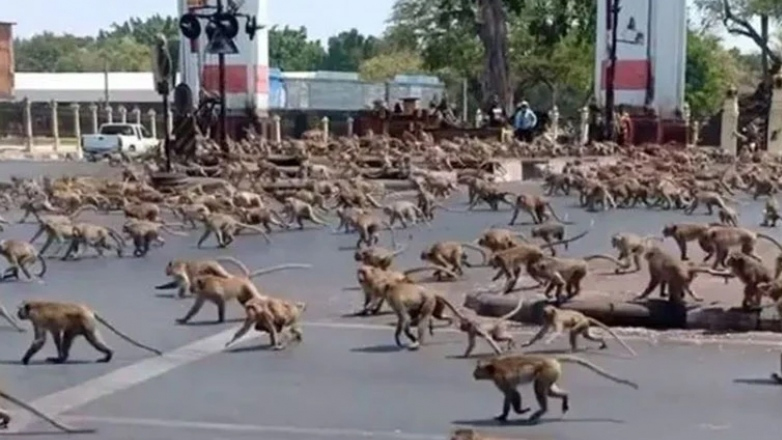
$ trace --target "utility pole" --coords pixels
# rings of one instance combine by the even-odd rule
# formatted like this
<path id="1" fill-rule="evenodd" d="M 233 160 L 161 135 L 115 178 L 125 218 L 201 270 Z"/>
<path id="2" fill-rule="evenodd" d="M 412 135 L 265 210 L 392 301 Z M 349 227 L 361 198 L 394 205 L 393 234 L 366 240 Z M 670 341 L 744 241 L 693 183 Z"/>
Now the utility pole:
<path id="1" fill-rule="evenodd" d="M 227 140 L 227 109 L 225 69 L 225 54 L 223 50 L 218 53 L 219 85 L 220 113 L 219 118 L 220 127 L 219 142 L 222 150 L 227 153 L 229 150 Z M 222 0 L 217 0 L 215 15 L 220 16 L 223 14 L 223 4 Z"/>
<path id="2" fill-rule="evenodd" d="M 606 0 L 612 2 L 609 9 L 611 28 L 611 41 L 608 66 L 606 74 L 605 117 L 605 135 L 608 140 L 615 140 L 614 114 L 615 106 L 615 79 L 617 56 L 618 22 L 618 18 L 620 10 L 620 0 Z"/>

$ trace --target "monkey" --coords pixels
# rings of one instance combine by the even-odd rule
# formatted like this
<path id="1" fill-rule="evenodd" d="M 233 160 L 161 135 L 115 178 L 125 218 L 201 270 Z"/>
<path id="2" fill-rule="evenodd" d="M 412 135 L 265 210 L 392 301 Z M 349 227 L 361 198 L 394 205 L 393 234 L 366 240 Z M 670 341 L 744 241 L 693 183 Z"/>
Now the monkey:
<path id="1" fill-rule="evenodd" d="M 409 222 L 414 225 L 419 222 L 428 223 L 428 221 L 421 209 L 418 208 L 413 202 L 405 200 L 399 200 L 383 206 L 382 210 L 389 218 L 389 224 L 393 226 L 397 220 L 401 223 L 402 228 L 407 228 Z"/>
<path id="2" fill-rule="evenodd" d="M 379 241 L 379 231 L 383 228 L 390 230 L 392 242 L 395 242 L 394 229 L 392 225 L 372 213 L 367 213 L 358 215 L 353 226 L 357 230 L 359 237 L 356 243 L 356 249 L 361 248 L 362 244 L 370 247 L 376 245 Z"/>
<path id="3" fill-rule="evenodd" d="M 763 239 L 772 243 L 782 252 L 782 245 L 775 239 L 768 235 L 751 231 L 745 228 L 726 226 L 713 226 L 705 232 L 704 238 L 709 248 L 714 250 L 715 258 L 712 268 L 716 270 L 719 265 L 726 267 L 726 260 L 732 247 L 736 246 L 740 246 L 741 252 L 751 256 L 757 259 L 761 259 L 754 250 L 758 239 Z"/>
<path id="4" fill-rule="evenodd" d="M 357 280 L 364 294 L 364 304 L 362 310 L 353 314 L 356 316 L 377 315 L 386 299 L 384 291 L 385 281 L 394 282 L 416 283 L 410 276 L 414 273 L 420 272 L 428 270 L 435 271 L 443 271 L 447 274 L 456 275 L 448 269 L 440 268 L 436 266 L 425 266 L 408 269 L 402 272 L 380 268 L 364 264 L 361 264 L 356 272 Z M 441 315 L 435 315 L 435 317 L 442 320 L 447 320 Z"/>
<path id="5" fill-rule="evenodd" d="M 640 300 L 646 298 L 656 287 L 660 287 L 661 297 L 667 285 L 669 293 L 668 294 L 669 301 L 679 303 L 683 302 L 685 293 L 687 293 L 696 301 L 702 301 L 702 298 L 696 296 L 691 290 L 690 285 L 697 273 L 702 272 L 710 272 L 709 269 L 695 267 L 678 260 L 659 247 L 651 247 L 646 250 L 644 257 L 646 259 L 650 277 L 650 280 L 645 290 L 635 299 Z"/>
<path id="6" fill-rule="evenodd" d="M 546 244 L 550 244 L 555 241 L 561 241 L 565 240 L 565 225 L 557 223 L 544 223 L 532 228 L 530 235 L 533 238 L 541 238 Z M 556 252 L 555 247 L 551 246 L 550 249 L 552 256 L 556 256 Z M 568 251 L 568 242 L 564 241 L 564 249 Z"/>
<path id="7" fill-rule="evenodd" d="M 380 268 L 381 269 L 389 269 L 393 264 L 395 257 L 405 252 L 409 246 L 409 241 L 408 243 L 393 251 L 379 247 L 373 247 L 358 249 L 354 252 L 354 260 L 360 263 Z M 409 239 L 412 240 L 412 234 Z"/>
<path id="8" fill-rule="evenodd" d="M 535 424 L 548 410 L 548 398 L 553 397 L 561 400 L 563 414 L 569 410 L 569 396 L 567 392 L 557 386 L 556 382 L 562 377 L 562 363 L 576 364 L 591 370 L 601 376 L 620 384 L 626 385 L 634 389 L 638 389 L 638 385 L 634 382 L 616 377 L 591 362 L 571 355 L 547 356 L 520 354 L 494 357 L 486 360 L 479 360 L 474 368 L 473 375 L 474 380 L 491 380 L 503 395 L 503 408 L 502 413 L 494 419 L 501 422 L 507 422 L 511 406 L 517 414 L 525 414 L 531 410 L 522 406 L 522 396 L 517 389 L 519 385 L 532 382 L 539 407 L 537 411 L 530 416 L 529 421 Z"/>
<path id="9" fill-rule="evenodd" d="M 283 229 L 290 229 L 290 225 L 286 223 L 279 213 L 275 210 L 267 207 L 257 207 L 241 210 L 239 212 L 242 218 L 245 223 L 255 225 L 262 225 L 268 233 L 272 233 L 271 225 L 273 225 Z"/>
<path id="10" fill-rule="evenodd" d="M 29 404 L 1 389 L 0 390 L 0 398 L 7 400 L 17 406 L 24 409 L 45 421 L 61 431 L 71 434 L 88 434 L 97 432 L 93 429 L 76 429 L 61 423 Z M 11 415 L 0 406 L 0 430 L 7 429 L 12 419 Z"/>
<path id="11" fill-rule="evenodd" d="M 188 323 L 200 310 L 207 301 L 216 305 L 218 313 L 218 323 L 225 323 L 225 306 L 230 300 L 235 299 L 242 305 L 246 304 L 250 299 L 262 296 L 256 287 L 252 282 L 252 278 L 261 275 L 291 268 L 307 268 L 311 266 L 298 264 L 284 264 L 254 271 L 247 276 L 238 276 L 234 275 L 228 277 L 212 275 L 200 275 L 190 279 L 190 291 L 195 297 L 195 301 L 184 317 L 177 319 L 176 322 L 181 325 Z"/>
<path id="12" fill-rule="evenodd" d="M 733 208 L 727 206 L 718 210 L 718 215 L 720 223 L 729 226 L 738 227 L 738 212 Z"/>
<path id="13" fill-rule="evenodd" d="M 27 267 L 38 261 L 41 266 L 41 270 L 35 277 L 42 278 L 48 269 L 45 261 L 36 250 L 34 246 L 27 242 L 19 240 L 10 239 L 8 240 L 0 240 L 0 253 L 7 261 L 10 266 L 3 274 L 2 281 L 11 278 L 19 279 L 19 270 L 21 270 L 28 279 L 33 279 Z"/>
<path id="14" fill-rule="evenodd" d="M 771 376 L 772 380 L 773 380 L 778 384 L 782 384 L 782 375 L 781 375 L 777 373 L 772 373 Z M 780 365 L 782 365 L 782 355 L 780 355 Z M 782 366 L 780 370 L 781 372 L 782 370 Z"/>
<path id="15" fill-rule="evenodd" d="M 480 188 L 476 188 L 474 193 L 475 197 L 473 201 L 468 205 L 468 210 L 472 210 L 478 203 L 483 202 L 487 203 L 492 211 L 497 211 L 499 208 L 499 203 L 503 203 L 515 208 L 515 204 L 507 200 L 507 196 L 513 196 L 513 193 L 501 190 L 495 186 L 487 183 L 487 186 Z"/>
<path id="16" fill-rule="evenodd" d="M 356 228 L 358 216 L 368 214 L 367 210 L 361 208 L 351 207 L 344 208 L 339 206 L 336 210 L 336 214 L 340 220 L 340 223 L 333 232 L 339 232 L 342 228 L 346 234 L 349 233 Z"/>
<path id="17" fill-rule="evenodd" d="M 469 318 L 460 312 L 455 308 L 451 308 L 451 304 L 447 301 L 445 304 L 459 320 L 458 330 L 467 334 L 467 347 L 462 357 L 466 358 L 470 356 L 475 347 L 477 337 L 483 338 L 492 348 L 497 356 L 503 352 L 498 343 L 506 342 L 506 350 L 509 351 L 513 349 L 515 345 L 514 337 L 508 332 L 506 321 L 517 314 L 523 307 L 524 299 L 520 294 L 517 305 L 509 312 L 489 322 L 481 322 L 475 318 Z"/>
<path id="18" fill-rule="evenodd" d="M 419 258 L 423 261 L 429 262 L 437 266 L 448 268 L 461 277 L 464 273 L 462 266 L 472 267 L 468 260 L 464 248 L 474 250 L 480 253 L 483 259 L 482 264 L 486 264 L 487 256 L 485 252 L 482 248 L 471 244 L 451 241 L 437 242 L 422 251 Z M 437 272 L 433 275 L 441 282 L 443 278 L 442 273 Z"/>
<path id="19" fill-rule="evenodd" d="M 187 203 L 175 206 L 171 210 L 175 217 L 180 218 L 185 223 L 189 225 L 193 229 L 197 228 L 196 220 L 198 220 L 202 217 L 211 213 L 209 207 L 202 203 Z"/>
<path id="20" fill-rule="evenodd" d="M 54 218 L 42 218 L 39 229 L 29 242 L 33 243 L 41 234 L 46 233 L 47 237 L 45 242 L 38 254 L 44 255 L 51 245 L 57 242 L 59 248 L 54 252 L 58 254 L 65 240 L 71 241 L 74 235 L 73 223 L 70 219 L 51 216 Z"/>
<path id="21" fill-rule="evenodd" d="M 154 203 L 145 202 L 135 203 L 129 202 L 128 199 L 123 197 L 122 200 L 122 210 L 127 219 L 146 220 L 152 222 L 158 222 L 160 215 L 160 209 L 158 205 Z"/>
<path id="22" fill-rule="evenodd" d="M 773 282 L 775 278 L 771 269 L 764 265 L 762 261 L 740 252 L 733 252 L 726 258 L 726 267 L 731 271 L 726 274 L 713 271 L 708 273 L 717 276 L 725 277 L 727 283 L 728 277 L 737 277 L 744 285 L 742 309 L 746 311 L 755 310 L 759 309 L 764 291 L 761 287 Z"/>
<path id="23" fill-rule="evenodd" d="M 521 194 L 516 197 L 514 205 L 514 211 L 509 226 L 513 226 L 522 210 L 528 213 L 532 217 L 534 224 L 541 224 L 547 220 L 551 215 L 559 222 L 563 224 L 573 224 L 560 219 L 547 199 L 543 197 L 526 194 Z"/>
<path id="24" fill-rule="evenodd" d="M 249 229 L 260 233 L 267 243 L 271 243 L 269 236 L 263 228 L 241 222 L 229 215 L 220 213 L 214 213 L 201 218 L 205 228 L 204 232 L 197 243 L 197 247 L 201 248 L 202 244 L 210 235 L 214 234 L 218 243 L 218 247 L 223 248 L 232 243 L 235 235 L 243 229 Z"/>
<path id="25" fill-rule="evenodd" d="M 226 278 L 233 276 L 220 264 L 220 261 L 230 262 L 236 265 L 242 272 L 244 276 L 249 277 L 251 274 L 246 265 L 236 258 L 228 256 L 218 256 L 213 259 L 199 260 L 188 260 L 180 259 L 172 260 L 166 265 L 165 274 L 175 279 L 171 282 L 154 287 L 159 290 L 177 288 L 178 290 L 177 296 L 180 298 L 186 297 L 189 292 L 190 286 L 190 280 L 197 276 L 204 275 L 211 275 Z"/>
<path id="26" fill-rule="evenodd" d="M 777 221 L 781 220 L 782 218 L 779 213 L 779 206 L 776 198 L 772 197 L 767 199 L 763 212 L 763 220 L 760 226 L 767 227 L 776 227 Z"/>
<path id="27" fill-rule="evenodd" d="M 700 204 L 704 204 L 709 215 L 713 215 L 713 207 L 724 209 L 728 208 L 722 196 L 718 193 L 711 191 L 699 191 L 695 193 L 693 198 L 689 204 L 685 209 L 685 214 L 692 214 L 699 205 Z"/>
<path id="28" fill-rule="evenodd" d="M 300 229 L 304 229 L 303 220 L 308 220 L 318 225 L 324 226 L 328 226 L 328 222 L 321 218 L 316 214 L 312 205 L 304 201 L 291 197 L 285 199 L 283 204 L 282 213 L 288 216 L 288 223 L 291 224 L 295 221 L 298 225 Z"/>
<path id="29" fill-rule="evenodd" d="M 54 214 L 62 214 L 62 211 L 52 205 L 50 201 L 44 198 L 44 199 L 29 200 L 21 203 L 19 208 L 25 212 L 18 222 L 20 224 L 25 222 L 29 215 L 33 215 L 40 222 L 40 212 L 46 212 Z"/>
<path id="30" fill-rule="evenodd" d="M 300 316 L 306 309 L 306 302 L 293 302 L 271 297 L 251 298 L 244 306 L 246 314 L 246 318 L 243 325 L 225 346 L 226 348 L 243 336 L 252 328 L 269 334 L 271 347 L 275 350 L 282 350 L 287 345 L 282 341 L 281 334 L 286 328 L 296 341 L 301 341 L 303 336 L 299 323 Z"/>
<path id="31" fill-rule="evenodd" d="M 697 240 L 703 251 L 707 253 L 707 260 L 714 252 L 711 248 L 706 238 L 706 233 L 712 225 L 703 223 L 675 223 L 666 225 L 662 230 L 663 237 L 670 237 L 674 239 L 680 251 L 680 259 L 683 261 L 688 261 L 687 248 L 687 243 L 693 241 Z"/>
<path id="32" fill-rule="evenodd" d="M 621 266 L 621 262 L 607 255 L 598 254 L 585 257 L 579 259 L 569 258 L 547 257 L 540 258 L 529 262 L 527 266 L 527 270 L 529 274 L 539 281 L 549 282 L 544 294 L 549 298 L 552 290 L 556 289 L 555 297 L 558 305 L 577 296 L 581 290 L 581 281 L 585 278 L 588 273 L 588 265 L 589 261 L 597 259 L 603 259 L 608 260 L 614 263 L 618 266 Z M 563 290 L 567 292 L 567 297 L 563 296 Z"/>
<path id="33" fill-rule="evenodd" d="M 165 231 L 173 235 L 182 236 L 187 236 L 188 234 L 170 229 L 169 225 L 154 222 L 146 220 L 136 220 L 132 219 L 123 225 L 122 232 L 126 234 L 132 239 L 134 247 L 133 255 L 136 257 L 143 257 L 148 253 L 151 244 L 155 243 L 161 246 L 165 244 L 165 240 L 160 235 L 161 230 Z"/>
<path id="34" fill-rule="evenodd" d="M 101 257 L 104 249 L 116 251 L 118 257 L 122 257 L 124 248 L 126 244 L 124 239 L 121 234 L 112 228 L 86 223 L 73 224 L 73 231 L 71 243 L 65 254 L 62 258 L 63 262 L 73 255 L 73 259 L 79 259 L 81 254 L 80 250 L 81 246 L 90 246 L 96 249 L 96 250 Z M 109 239 L 113 240 L 114 244 L 110 243 Z"/>
<path id="35" fill-rule="evenodd" d="M 628 345 L 614 332 L 607 326 L 596 319 L 589 317 L 578 311 L 560 309 L 552 305 L 547 305 L 543 307 L 543 316 L 544 322 L 542 327 L 539 332 L 532 337 L 529 341 L 522 345 L 522 347 L 529 347 L 542 338 L 553 329 L 550 337 L 545 340 L 543 344 L 548 344 L 562 334 L 564 330 L 569 330 L 569 339 L 571 350 L 576 353 L 577 349 L 578 336 L 580 335 L 589 340 L 600 343 L 600 350 L 608 348 L 605 340 L 597 336 L 592 333 L 592 326 L 596 326 L 602 329 L 608 333 L 622 345 L 632 356 L 636 356 L 635 351 Z"/>
<path id="36" fill-rule="evenodd" d="M 107 363 L 113 358 L 113 352 L 104 342 L 98 331 L 96 322 L 100 322 L 115 334 L 133 345 L 161 356 L 161 351 L 139 343 L 118 330 L 86 305 L 74 303 L 34 300 L 29 300 L 24 302 L 18 307 L 17 316 L 20 320 L 28 320 L 33 324 L 34 340 L 22 358 L 22 363 L 27 366 L 32 357 L 45 346 L 47 332 L 51 334 L 57 349 L 58 357 L 48 358 L 46 362 L 63 363 L 68 360 L 73 341 L 78 336 L 82 336 L 98 351 L 105 356 L 98 360 L 99 363 Z"/>
<path id="37" fill-rule="evenodd" d="M 635 234 L 629 233 L 621 233 L 611 236 L 611 246 L 619 251 L 618 259 L 622 262 L 616 270 L 616 274 L 623 273 L 634 273 L 641 270 L 641 265 L 640 260 L 647 248 L 652 245 L 647 242 L 652 239 L 660 239 L 655 237 L 641 237 Z M 627 271 L 631 264 L 634 266 L 632 270 Z"/>
<path id="38" fill-rule="evenodd" d="M 523 234 L 511 230 L 496 228 L 492 228 L 484 231 L 479 238 L 475 241 L 479 246 L 487 248 L 492 252 L 496 252 L 512 248 L 513 247 L 528 242 Z"/>

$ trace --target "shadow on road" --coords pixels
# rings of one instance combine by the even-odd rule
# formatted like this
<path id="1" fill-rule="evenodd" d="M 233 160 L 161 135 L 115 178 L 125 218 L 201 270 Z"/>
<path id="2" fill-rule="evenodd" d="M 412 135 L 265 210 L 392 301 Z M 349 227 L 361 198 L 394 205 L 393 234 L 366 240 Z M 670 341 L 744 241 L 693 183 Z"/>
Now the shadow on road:
<path id="1" fill-rule="evenodd" d="M 626 423 L 621 420 L 606 418 L 543 418 L 533 422 L 528 419 L 511 419 L 506 422 L 500 422 L 492 418 L 488 419 L 464 420 L 453 421 L 452 424 L 459 425 L 477 427 L 491 427 L 514 426 L 534 426 L 551 423 L 600 423 L 623 424 Z"/>
<path id="2" fill-rule="evenodd" d="M 782 384 L 776 380 L 772 378 L 739 378 L 733 380 L 733 383 L 745 385 L 771 385 L 778 386 Z"/>

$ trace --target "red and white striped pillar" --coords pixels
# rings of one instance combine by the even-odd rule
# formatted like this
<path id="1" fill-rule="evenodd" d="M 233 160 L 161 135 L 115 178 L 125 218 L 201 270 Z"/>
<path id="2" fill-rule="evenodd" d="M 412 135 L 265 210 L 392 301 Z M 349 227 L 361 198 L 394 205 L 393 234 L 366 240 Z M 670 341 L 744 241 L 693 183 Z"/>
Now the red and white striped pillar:
<path id="1" fill-rule="evenodd" d="M 239 18 L 240 30 L 234 41 L 238 49 L 238 54 L 225 56 L 226 102 L 229 113 L 243 112 L 248 108 L 263 112 L 268 111 L 269 95 L 268 50 L 268 29 L 259 29 L 252 41 L 244 30 L 245 19 Z M 204 31 L 198 40 L 191 42 L 183 37 L 180 49 L 180 63 L 183 81 L 193 89 L 195 96 L 201 87 L 215 94 L 219 93 L 219 79 L 218 56 L 205 52 L 208 42 Z M 246 0 L 238 12 L 256 16 L 258 25 L 268 25 L 268 0 Z M 180 16 L 188 12 L 191 8 L 207 4 L 212 6 L 216 5 L 216 0 L 178 0 Z M 206 21 L 202 19 L 202 31 L 206 28 Z M 227 6 L 228 2 L 224 0 L 222 5 Z"/>

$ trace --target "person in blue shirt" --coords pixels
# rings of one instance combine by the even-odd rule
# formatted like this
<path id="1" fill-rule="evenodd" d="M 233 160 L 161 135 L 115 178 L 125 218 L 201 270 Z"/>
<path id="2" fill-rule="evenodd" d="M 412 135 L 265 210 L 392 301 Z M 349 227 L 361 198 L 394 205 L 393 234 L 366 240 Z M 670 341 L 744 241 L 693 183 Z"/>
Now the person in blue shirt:
<path id="1" fill-rule="evenodd" d="M 538 123 L 536 114 L 531 110 L 527 101 L 522 101 L 518 106 L 513 120 L 514 132 L 517 139 L 527 142 L 532 142 L 534 130 Z"/>

